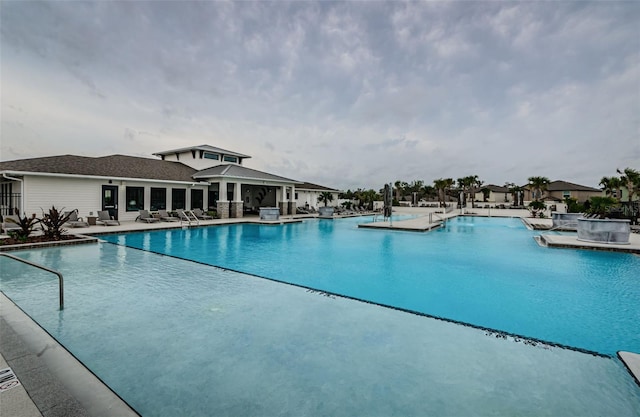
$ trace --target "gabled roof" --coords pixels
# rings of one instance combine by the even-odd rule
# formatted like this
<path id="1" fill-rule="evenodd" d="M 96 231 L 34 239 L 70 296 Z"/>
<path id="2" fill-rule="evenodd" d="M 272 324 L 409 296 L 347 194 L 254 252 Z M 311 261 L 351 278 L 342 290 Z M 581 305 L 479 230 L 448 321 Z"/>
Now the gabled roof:
<path id="1" fill-rule="evenodd" d="M 223 164 L 199 171 L 193 175 L 193 178 L 203 180 L 207 180 L 212 178 L 221 177 L 238 178 L 262 181 L 270 181 L 292 183 L 301 183 L 295 180 L 248 168 L 243 166 L 232 164 Z"/>
<path id="2" fill-rule="evenodd" d="M 304 190 L 321 191 L 340 192 L 340 190 L 319 185 L 311 183 L 305 182 L 299 185 L 296 185 L 296 189 Z"/>
<path id="3" fill-rule="evenodd" d="M 488 189 L 493 192 L 498 192 L 505 193 L 509 192 L 509 188 L 504 186 L 500 186 L 492 184 L 488 184 L 490 185 L 484 185 L 478 188 L 475 188 L 476 192 L 481 192 L 481 190 L 485 188 Z"/>
<path id="4" fill-rule="evenodd" d="M 602 190 L 595 188 L 590 187 L 576 184 L 565 181 L 557 180 L 549 183 L 547 187 L 547 191 L 579 191 L 598 192 L 602 192 Z"/>
<path id="5" fill-rule="evenodd" d="M 113 155 L 101 157 L 88 157 L 72 155 L 55 156 L 0 162 L 0 171 L 44 173 L 90 176 L 122 178 L 133 178 L 176 181 L 193 182 L 192 176 L 197 170 L 181 163 L 154 159 L 121 155 Z"/>
<path id="6" fill-rule="evenodd" d="M 199 150 L 216 153 L 227 155 L 234 156 L 241 158 L 251 158 L 251 156 L 231 151 L 226 150 L 208 145 L 204 144 L 206 145 L 201 145 L 182 148 L 165 151 L 153 153 L 153 155 L 159 156 L 186 152 L 194 150 Z"/>

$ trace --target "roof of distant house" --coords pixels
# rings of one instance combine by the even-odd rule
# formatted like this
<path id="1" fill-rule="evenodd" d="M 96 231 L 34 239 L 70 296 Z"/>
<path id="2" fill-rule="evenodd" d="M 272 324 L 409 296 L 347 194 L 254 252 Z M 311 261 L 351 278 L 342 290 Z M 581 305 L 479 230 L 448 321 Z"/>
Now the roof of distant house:
<path id="1" fill-rule="evenodd" d="M 307 182 L 305 182 L 299 185 L 296 185 L 296 189 L 305 190 L 320 191 L 339 192 L 340 190 L 319 185 Z"/>
<path id="2" fill-rule="evenodd" d="M 560 180 L 556 180 L 549 183 L 547 187 L 547 191 L 584 191 L 597 192 L 601 192 L 602 190 L 596 188 L 580 185 L 565 181 Z"/>
<path id="3" fill-rule="evenodd" d="M 492 184 L 488 184 L 490 185 L 484 185 L 476 190 L 480 191 L 484 188 L 488 189 L 493 192 L 502 192 L 506 193 L 509 192 L 509 188 L 504 186 L 500 186 Z"/>

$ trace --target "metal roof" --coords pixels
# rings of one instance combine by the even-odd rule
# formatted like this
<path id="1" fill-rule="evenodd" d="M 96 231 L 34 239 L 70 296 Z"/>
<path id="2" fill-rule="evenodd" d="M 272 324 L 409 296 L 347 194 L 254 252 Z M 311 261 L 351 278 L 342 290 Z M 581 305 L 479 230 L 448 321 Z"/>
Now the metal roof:
<path id="1" fill-rule="evenodd" d="M 153 155 L 159 156 L 172 154 L 185 152 L 195 150 L 199 150 L 216 153 L 233 156 L 236 156 L 240 158 L 251 158 L 251 156 L 231 151 L 226 150 L 208 145 L 204 144 L 206 145 L 201 145 L 182 148 L 165 151 L 153 153 Z"/>
<path id="2" fill-rule="evenodd" d="M 193 175 L 193 179 L 198 179 L 207 180 L 212 178 L 221 177 L 248 179 L 263 181 L 271 181 L 293 183 L 300 183 L 302 182 L 291 179 L 252 169 L 243 166 L 232 164 L 223 164 L 199 171 Z"/>

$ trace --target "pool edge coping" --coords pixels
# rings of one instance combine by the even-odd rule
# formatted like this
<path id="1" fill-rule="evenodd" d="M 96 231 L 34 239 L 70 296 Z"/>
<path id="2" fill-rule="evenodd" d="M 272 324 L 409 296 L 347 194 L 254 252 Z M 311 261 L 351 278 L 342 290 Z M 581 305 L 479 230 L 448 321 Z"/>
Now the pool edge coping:
<path id="1" fill-rule="evenodd" d="M 30 353 L 38 357 L 44 364 L 55 380 L 63 386 L 70 395 L 74 399 L 92 416 L 101 417 L 141 417 L 130 405 L 37 323 L 8 297 L 4 292 L 0 291 L 0 315 L 22 341 Z"/>
<path id="2" fill-rule="evenodd" d="M 634 379 L 637 385 L 640 386 L 640 354 L 632 352 L 626 351 L 618 351 L 617 354 L 618 358 L 622 361 L 627 370 Z"/>

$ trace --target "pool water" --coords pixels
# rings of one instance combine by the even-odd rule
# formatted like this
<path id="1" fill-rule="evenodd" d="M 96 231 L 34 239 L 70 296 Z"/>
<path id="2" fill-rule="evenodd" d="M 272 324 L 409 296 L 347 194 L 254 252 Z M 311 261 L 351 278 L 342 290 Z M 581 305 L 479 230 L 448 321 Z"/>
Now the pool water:
<path id="1" fill-rule="evenodd" d="M 539 247 L 533 238 L 540 233 L 526 229 L 520 219 L 461 217 L 449 220 L 445 227 L 428 233 L 398 232 L 357 228 L 357 224 L 371 219 L 362 217 L 339 220 L 314 220 L 280 226 L 247 224 L 102 236 L 109 242 L 181 258 L 381 304 L 594 352 L 612 356 L 619 350 L 640 352 L 640 289 L 637 276 L 640 269 L 640 257 L 628 254 L 579 250 L 562 250 Z"/>
<path id="2" fill-rule="evenodd" d="M 143 416 L 391 416 L 469 416 L 473 415 L 516 416 L 636 416 L 640 414 L 640 389 L 617 359 L 505 338 L 481 330 L 309 290 L 227 270 L 108 243 L 16 252 L 18 256 L 58 270 L 65 276 L 65 311 L 58 311 L 56 277 L 5 258 L 0 258 L 1 289 Z"/>

